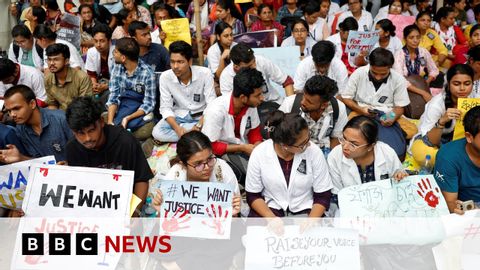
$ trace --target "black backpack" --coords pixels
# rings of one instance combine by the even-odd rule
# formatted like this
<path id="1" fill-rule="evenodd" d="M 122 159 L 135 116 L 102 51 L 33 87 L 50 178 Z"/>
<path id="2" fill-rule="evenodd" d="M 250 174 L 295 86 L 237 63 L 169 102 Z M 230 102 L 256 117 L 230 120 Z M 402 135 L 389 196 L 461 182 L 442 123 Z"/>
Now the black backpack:
<path id="1" fill-rule="evenodd" d="M 330 102 L 332 106 L 333 112 L 333 127 L 335 127 L 335 125 L 338 119 L 339 113 L 339 108 L 337 99 L 334 97 L 330 99 Z M 300 113 L 300 104 L 303 97 L 303 93 L 299 93 L 297 94 L 296 94 L 293 105 L 291 111 L 293 113 Z"/>
<path id="2" fill-rule="evenodd" d="M 20 63 L 19 58 L 18 60 L 19 56 L 20 47 L 14 43 L 13 44 L 13 50 L 15 57 L 16 61 Z M 43 53 L 43 48 L 39 46 L 39 45 L 35 43 L 35 48 L 37 53 L 43 61 L 44 56 Z"/>

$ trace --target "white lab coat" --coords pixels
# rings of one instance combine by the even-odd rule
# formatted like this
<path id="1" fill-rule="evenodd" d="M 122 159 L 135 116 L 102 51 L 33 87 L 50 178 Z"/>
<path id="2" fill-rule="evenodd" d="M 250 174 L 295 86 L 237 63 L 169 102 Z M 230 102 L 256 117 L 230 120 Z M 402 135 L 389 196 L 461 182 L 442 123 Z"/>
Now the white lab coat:
<path id="1" fill-rule="evenodd" d="M 47 96 L 44 81 L 44 77 L 43 73 L 34 67 L 33 67 L 20 64 L 20 76 L 16 85 L 25 85 L 31 88 L 35 94 L 36 98 L 42 101 L 47 101 Z M 14 85 L 10 84 L 5 85 L 0 80 L 0 97 L 4 98 L 3 97 L 6 91 Z"/>
<path id="2" fill-rule="evenodd" d="M 335 46 L 336 51 L 335 53 L 335 57 L 341 60 L 343 52 L 342 48 L 341 41 L 340 33 L 335 33 L 337 34 L 332 35 L 327 38 L 327 40 L 332 42 Z M 348 53 L 348 61 L 351 67 L 356 67 L 355 62 L 355 55 L 350 53 Z"/>
<path id="3" fill-rule="evenodd" d="M 209 104 L 204 112 L 204 119 L 202 131 L 213 142 L 219 141 L 229 144 L 249 144 L 247 136 L 249 131 L 258 127 L 260 123 L 260 120 L 258 115 L 257 108 L 249 107 L 242 118 L 240 126 L 240 139 L 235 136 L 235 130 L 234 116 L 228 113 L 231 103 L 231 93 L 228 93 L 217 98 Z"/>
<path id="4" fill-rule="evenodd" d="M 33 61 L 35 66 L 38 70 L 43 71 L 44 61 L 41 57 L 43 56 L 38 55 L 36 47 L 36 43 L 35 39 L 33 45 L 32 49 L 32 53 Z M 15 54 L 13 48 L 13 43 L 11 43 L 9 49 L 8 54 L 8 58 L 16 63 L 21 63 L 21 62 L 23 55 L 23 49 L 19 48 L 19 51 L 18 58 L 15 57 Z"/>
<path id="5" fill-rule="evenodd" d="M 372 14 L 364 9 L 363 8 L 362 13 L 360 19 L 357 20 L 359 26 L 358 30 L 361 31 L 369 31 L 372 29 L 373 21 Z M 337 30 L 339 30 L 339 24 L 349 17 L 353 17 L 352 12 L 350 11 L 346 11 L 339 17 L 337 26 Z"/>
<path id="6" fill-rule="evenodd" d="M 262 193 L 269 208 L 288 210 L 287 208 L 292 212 L 298 212 L 307 209 L 311 209 L 313 204 L 313 192 L 321 193 L 332 189 L 332 183 L 328 172 L 328 168 L 322 152 L 315 144 L 310 144 L 303 153 L 296 154 L 294 158 L 288 188 L 276 153 L 274 149 L 274 144 L 272 140 L 267 140 L 257 146 L 253 151 L 250 157 L 247 172 L 245 188 L 247 192 L 256 193 Z M 303 169 L 305 173 L 298 171 Z"/>
<path id="7" fill-rule="evenodd" d="M 94 47 L 88 49 L 87 54 L 85 65 L 85 70 L 87 71 L 96 72 L 98 76 L 101 72 L 101 56 L 97 49 Z M 111 73 L 112 70 L 115 63 L 114 60 L 113 53 L 114 47 L 111 43 L 110 46 L 108 58 L 108 62 L 109 72 Z"/>
<path id="8" fill-rule="evenodd" d="M 354 185 L 358 185 L 361 184 L 361 178 L 355 160 L 344 157 L 342 150 L 342 145 L 338 145 L 332 150 L 328 156 L 328 163 L 330 175 L 333 183 L 333 188 L 332 193 L 337 194 L 342 188 Z M 391 178 L 396 170 L 400 169 L 403 166 L 398 157 L 393 149 L 385 143 L 378 141 L 374 147 L 375 159 L 374 164 L 375 181 Z"/>
<path id="9" fill-rule="evenodd" d="M 219 66 L 222 54 L 220 50 L 219 45 L 220 44 L 216 43 L 211 46 L 210 47 L 207 53 L 208 68 L 214 73 L 216 72 Z M 236 42 L 232 42 L 230 49 L 237 44 Z"/>

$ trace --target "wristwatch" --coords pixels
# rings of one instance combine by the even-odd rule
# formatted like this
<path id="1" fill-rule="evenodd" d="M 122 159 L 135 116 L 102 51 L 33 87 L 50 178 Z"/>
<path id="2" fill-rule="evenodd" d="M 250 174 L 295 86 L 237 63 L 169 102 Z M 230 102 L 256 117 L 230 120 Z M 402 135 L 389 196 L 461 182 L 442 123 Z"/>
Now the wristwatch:
<path id="1" fill-rule="evenodd" d="M 435 128 L 437 128 L 441 129 L 445 128 L 445 126 L 440 124 L 438 120 L 435 124 Z"/>

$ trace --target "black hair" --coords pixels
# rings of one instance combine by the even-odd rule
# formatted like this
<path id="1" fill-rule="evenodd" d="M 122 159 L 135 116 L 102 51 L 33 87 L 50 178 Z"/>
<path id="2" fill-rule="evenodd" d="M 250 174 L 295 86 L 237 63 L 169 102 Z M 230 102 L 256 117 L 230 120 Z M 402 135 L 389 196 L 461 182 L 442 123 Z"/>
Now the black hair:
<path id="1" fill-rule="evenodd" d="M 321 40 L 314 45 L 311 52 L 314 63 L 319 65 L 328 64 L 330 63 L 335 55 L 335 45 L 330 41 L 325 40 Z"/>
<path id="2" fill-rule="evenodd" d="M 79 6 L 77 10 L 78 15 L 82 15 L 81 14 L 82 9 L 87 8 L 89 8 L 92 12 L 92 19 L 96 18 L 95 17 L 95 13 L 94 8 L 92 5 L 87 4 L 83 4 Z"/>
<path id="3" fill-rule="evenodd" d="M 441 7 L 437 12 L 434 17 L 434 20 L 438 23 L 440 23 L 441 19 L 448 17 L 449 13 L 453 13 L 454 11 L 452 7 Z"/>
<path id="4" fill-rule="evenodd" d="M 480 29 L 480 24 L 475 24 L 470 30 L 469 34 L 470 38 L 472 37 L 474 32 Z M 478 6 L 480 6 L 479 4 Z"/>
<path id="5" fill-rule="evenodd" d="M 465 64 L 456 64 L 448 69 L 446 76 L 447 78 L 447 83 L 445 87 L 445 107 L 446 109 L 454 107 L 453 106 L 453 101 L 452 96 L 449 85 L 451 80 L 454 76 L 458 74 L 462 74 L 470 76 L 473 83 L 474 77 L 474 72 L 472 68 L 469 65 Z"/>
<path id="6" fill-rule="evenodd" d="M 60 43 L 50 44 L 46 49 L 46 55 L 49 56 L 54 56 L 60 54 L 66 59 L 69 59 L 70 57 L 70 51 L 68 46 L 64 44 Z"/>
<path id="7" fill-rule="evenodd" d="M 100 102 L 99 102 L 90 96 L 85 96 L 83 97 L 78 97 L 74 98 L 67 108 L 65 114 L 67 122 L 70 128 L 74 131 L 80 131 L 83 129 L 95 124 L 99 120 L 101 119 L 101 115 L 103 111 L 103 107 Z"/>
<path id="8" fill-rule="evenodd" d="M 376 24 L 380 26 L 381 29 L 385 32 L 389 32 L 391 37 L 395 36 L 396 34 L 395 32 L 396 28 L 393 24 L 389 19 L 383 19 L 379 21 Z"/>
<path id="9" fill-rule="evenodd" d="M 21 95 L 27 103 L 31 103 L 29 102 L 34 101 L 36 102 L 36 98 L 35 94 L 31 88 L 25 85 L 20 84 L 11 87 L 7 90 L 6 91 L 4 95 L 4 99 L 7 99 L 17 93 Z"/>
<path id="10" fill-rule="evenodd" d="M 97 23 L 92 29 L 92 36 L 94 36 L 98 33 L 104 33 L 105 37 L 109 40 L 110 40 L 112 36 L 112 32 L 111 28 L 107 25 L 102 23 Z"/>
<path id="11" fill-rule="evenodd" d="M 480 61 L 480 45 L 477 45 L 477 46 L 470 48 L 468 52 L 468 59 L 471 60 L 476 61 Z"/>
<path id="12" fill-rule="evenodd" d="M 118 39 L 116 42 L 115 47 L 117 50 L 119 52 L 130 60 L 133 61 L 138 61 L 140 49 L 138 44 L 134 38 L 128 37 L 123 37 L 125 38 Z"/>
<path id="13" fill-rule="evenodd" d="M 344 131 L 348 128 L 356 129 L 360 131 L 365 139 L 369 145 L 371 145 L 377 142 L 378 138 L 378 127 L 376 123 L 370 118 L 366 116 L 355 116 L 347 122 L 347 123 L 344 127 L 343 131 Z"/>
<path id="14" fill-rule="evenodd" d="M 306 15 L 304 14 L 310 15 L 319 11 L 320 11 L 320 2 L 314 1 L 309 1 L 305 6 L 303 10 L 303 14 Z"/>
<path id="15" fill-rule="evenodd" d="M 293 30 L 295 26 L 295 25 L 300 24 L 302 24 L 306 29 L 308 34 L 309 30 L 309 26 L 307 22 L 303 19 L 299 18 L 295 18 L 293 22 L 290 26 L 292 33 L 293 31 Z"/>
<path id="16" fill-rule="evenodd" d="M 235 97 L 241 97 L 239 96 L 244 95 L 247 97 L 254 93 L 255 89 L 261 88 L 265 83 L 263 76 L 261 72 L 255 69 L 243 68 L 234 76 L 233 83 L 233 88 L 232 95 Z"/>
<path id="17" fill-rule="evenodd" d="M 369 58 L 370 64 L 371 66 L 384 67 L 389 66 L 387 67 L 392 67 L 394 63 L 394 57 L 392 53 L 392 52 L 384 48 L 379 47 L 375 49 L 370 53 Z"/>
<path id="18" fill-rule="evenodd" d="M 5 79 L 14 75 L 16 67 L 15 63 L 11 60 L 7 58 L 0 58 L 0 81 L 2 81 Z"/>
<path id="19" fill-rule="evenodd" d="M 177 53 L 182 55 L 182 56 L 186 58 L 187 61 L 190 61 L 192 58 L 193 57 L 192 46 L 186 42 L 181 40 L 177 41 L 176 41 L 170 44 L 169 49 L 170 55 L 174 54 L 172 53 Z"/>
<path id="20" fill-rule="evenodd" d="M 416 17 L 416 21 L 417 21 L 422 17 L 426 15 L 430 17 L 432 20 L 432 16 L 430 12 L 431 11 L 424 10 L 426 11 L 423 11 L 419 12 L 419 13 Z"/>
<path id="21" fill-rule="evenodd" d="M 409 34 L 414 31 L 416 31 L 420 33 L 420 30 L 416 24 L 411 24 L 413 25 L 409 25 L 404 28 L 403 33 L 403 37 L 406 39 Z"/>
<path id="22" fill-rule="evenodd" d="M 142 21 L 132 21 L 128 27 L 128 32 L 131 37 L 135 37 L 136 33 L 136 30 L 143 30 L 148 28 L 149 26 L 148 24 Z"/>
<path id="23" fill-rule="evenodd" d="M 129 15 L 130 10 L 129 12 L 127 9 L 123 8 L 118 12 L 118 13 L 114 15 L 117 19 L 117 24 L 118 26 L 122 26 L 124 25 L 123 20 L 126 20 Z"/>
<path id="24" fill-rule="evenodd" d="M 320 75 L 315 75 L 306 81 L 304 88 L 304 92 L 311 96 L 316 95 L 320 96 L 323 101 L 328 101 L 336 95 L 338 91 L 337 83 L 333 80 L 326 76 Z"/>
<path id="25" fill-rule="evenodd" d="M 180 137 L 177 143 L 176 150 L 177 148 L 177 157 L 172 161 L 173 165 L 179 161 L 186 165 L 191 157 L 195 154 L 206 149 L 212 150 L 212 146 L 210 140 L 206 135 L 199 131 L 189 131 Z"/>
<path id="26" fill-rule="evenodd" d="M 296 113 L 285 113 L 281 111 L 277 110 L 277 111 L 272 112 L 267 120 L 266 126 L 273 130 L 269 132 L 269 136 L 273 141 L 275 143 L 290 146 L 294 145 L 299 135 L 303 130 L 308 129 L 308 125 L 306 121 L 300 114 Z"/>
<path id="27" fill-rule="evenodd" d="M 272 12 L 273 15 L 274 10 L 272 6 L 271 5 L 263 4 L 262 4 L 258 6 L 257 11 L 258 15 L 260 15 L 262 10 L 265 8 L 269 8 Z"/>
<path id="28" fill-rule="evenodd" d="M 358 24 L 357 20 L 353 17 L 346 17 L 339 25 L 339 29 L 340 29 L 345 32 L 346 31 L 357 31 L 358 29 Z"/>
<path id="29" fill-rule="evenodd" d="M 45 0 L 45 3 L 44 3 L 47 9 L 54 10 L 56 11 L 59 10 L 59 6 L 58 5 L 57 0 Z"/>
<path id="30" fill-rule="evenodd" d="M 225 30 L 229 28 L 233 30 L 232 25 L 231 27 L 228 23 L 221 21 L 215 25 L 215 35 L 218 36 L 220 36 Z M 220 43 L 218 38 L 216 37 L 217 43 L 216 41 L 218 48 L 219 46 L 220 54 L 220 55 L 224 52 L 224 48 L 223 47 Z M 231 62 L 229 57 L 228 59 L 224 59 L 224 63 L 226 67 L 230 62 Z"/>
<path id="31" fill-rule="evenodd" d="M 464 130 L 469 133 L 474 137 L 480 132 L 480 106 L 476 106 L 476 107 L 471 108 L 465 115 L 463 120 Z"/>
<path id="32" fill-rule="evenodd" d="M 237 45 L 233 46 L 231 50 L 230 51 L 230 58 L 233 63 L 237 65 L 241 63 L 248 63 L 252 61 L 255 58 L 253 50 L 247 45 L 243 43 L 238 43 Z"/>
<path id="33" fill-rule="evenodd" d="M 231 16 L 241 21 L 243 21 L 243 17 L 236 7 L 234 1 L 235 0 L 218 0 L 217 2 L 217 6 L 219 6 L 223 9 L 226 10 L 230 10 L 230 12 Z"/>
<path id="34" fill-rule="evenodd" d="M 45 11 L 42 7 L 38 6 L 35 6 L 31 7 L 32 11 L 32 15 L 35 17 L 37 17 L 37 23 L 39 24 L 43 24 L 45 21 L 47 16 Z"/>
<path id="35" fill-rule="evenodd" d="M 32 34 L 26 25 L 17 25 L 13 27 L 11 31 L 12 38 L 14 38 L 20 36 L 25 38 L 28 39 L 32 38 Z"/>
<path id="36" fill-rule="evenodd" d="M 50 40 L 54 40 L 57 38 L 57 34 L 50 29 L 50 27 L 44 24 L 40 24 L 35 27 L 33 34 L 33 36 L 37 39 L 39 39 L 44 38 Z"/>
<path id="37" fill-rule="evenodd" d="M 480 5 L 478 5 L 474 7 L 473 10 L 475 16 L 476 16 L 480 14 Z"/>
<path id="38" fill-rule="evenodd" d="M 165 10 L 168 12 L 170 19 L 179 18 L 180 16 L 176 10 L 174 8 L 167 4 L 159 1 L 160 2 L 155 2 L 151 7 L 152 12 L 153 16 L 155 16 L 155 12 L 159 10 Z"/>

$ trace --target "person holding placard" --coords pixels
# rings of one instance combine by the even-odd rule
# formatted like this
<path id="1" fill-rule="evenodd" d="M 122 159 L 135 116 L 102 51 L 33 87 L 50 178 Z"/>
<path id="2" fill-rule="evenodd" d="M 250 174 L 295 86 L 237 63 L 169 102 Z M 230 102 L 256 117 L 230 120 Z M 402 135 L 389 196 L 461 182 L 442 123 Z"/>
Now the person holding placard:
<path id="1" fill-rule="evenodd" d="M 277 37 L 277 43 L 281 45 L 284 35 L 284 30 L 285 27 L 278 22 L 274 20 L 272 7 L 265 4 L 261 4 L 258 8 L 258 10 L 259 20 L 258 20 L 252 24 L 251 29 L 252 32 L 259 31 L 274 29 L 276 30 L 275 33 Z"/>
<path id="2" fill-rule="evenodd" d="M 10 145 L 14 145 L 23 156 L 27 153 L 16 134 L 15 128 L 14 127 L 8 126 L 2 123 L 0 123 L 0 149 L 9 149 Z M 3 154 L 2 150 L 0 150 L 1 155 L 0 156 L 0 166 L 3 165 L 8 164 L 2 161 L 6 158 L 2 156 Z"/>
<path id="3" fill-rule="evenodd" d="M 327 38 L 327 40 L 332 42 L 335 46 L 335 57 L 341 60 L 344 64 L 347 69 L 349 77 L 354 71 L 358 67 L 355 65 L 356 59 L 355 55 L 346 52 L 347 42 L 350 31 L 358 31 L 358 24 L 354 17 L 347 17 L 343 22 L 339 24 L 339 32 Z"/>
<path id="4" fill-rule="evenodd" d="M 371 14 L 367 11 L 362 8 L 362 2 L 359 0 L 348 0 L 348 4 L 349 10 L 341 14 L 338 20 L 339 23 L 343 22 L 344 19 L 350 17 L 354 17 L 357 21 L 359 26 L 359 30 L 362 31 L 370 31 L 372 27 L 373 23 L 373 19 Z M 338 30 L 338 25 L 337 28 Z"/>
<path id="5" fill-rule="evenodd" d="M 471 67 L 465 64 L 459 64 L 450 68 L 447 73 L 447 83 L 443 94 L 439 94 L 431 99 L 425 106 L 425 110 L 420 119 L 419 126 L 419 133 L 415 135 L 411 141 L 409 149 L 415 161 L 419 164 L 424 164 L 427 153 L 431 156 L 432 165 L 435 164 L 435 158 L 441 145 L 446 143 L 452 140 L 456 121 L 461 120 L 461 112 L 457 107 L 458 98 L 467 98 L 471 94 L 473 86 L 474 71 Z"/>
<path id="6" fill-rule="evenodd" d="M 290 216 L 306 216 L 314 218 L 322 217 L 330 204 L 332 184 L 328 171 L 328 166 L 319 147 L 314 144 L 310 143 L 310 134 L 307 123 L 298 113 L 286 114 L 280 111 L 276 111 L 269 117 L 267 127 L 270 139 L 257 146 L 252 153 L 249 162 L 245 189 L 247 193 L 247 201 L 250 207 L 249 217 L 265 217 L 270 218 Z"/>
<path id="7" fill-rule="evenodd" d="M 295 46 L 299 46 L 300 52 L 300 59 L 302 60 L 306 57 L 311 55 L 311 51 L 316 42 L 309 34 L 309 26 L 307 22 L 303 19 L 297 18 L 291 25 L 291 29 L 292 35 L 284 40 L 281 45 L 282 47 Z"/>
<path id="8" fill-rule="evenodd" d="M 153 43 L 164 44 L 166 38 L 166 34 L 161 28 L 161 22 L 165 20 L 179 18 L 180 16 L 173 7 L 164 3 L 160 2 L 155 2 L 151 7 L 153 10 L 153 16 L 156 28 L 151 34 Z"/>
<path id="9" fill-rule="evenodd" d="M 480 106 L 476 106 L 468 111 L 464 117 L 463 122 L 465 130 L 465 138 L 450 142 L 443 146 L 439 151 L 437 155 L 437 161 L 434 170 L 434 175 L 437 182 L 447 203 L 449 210 L 456 213 L 463 214 L 464 210 L 458 208 L 464 201 L 473 200 L 477 208 L 480 206 L 480 184 L 478 180 L 480 177 Z"/>

